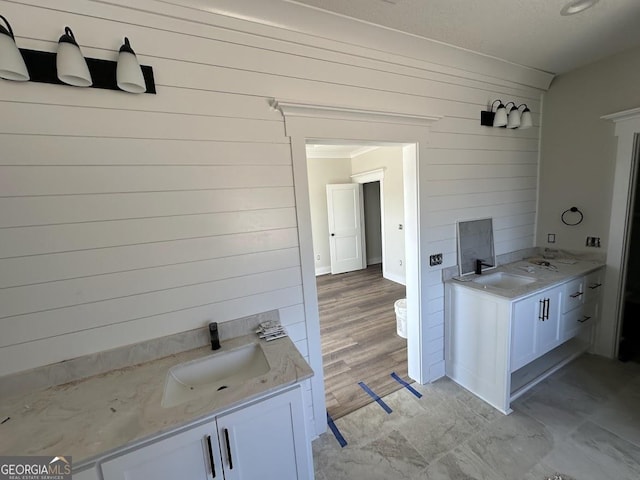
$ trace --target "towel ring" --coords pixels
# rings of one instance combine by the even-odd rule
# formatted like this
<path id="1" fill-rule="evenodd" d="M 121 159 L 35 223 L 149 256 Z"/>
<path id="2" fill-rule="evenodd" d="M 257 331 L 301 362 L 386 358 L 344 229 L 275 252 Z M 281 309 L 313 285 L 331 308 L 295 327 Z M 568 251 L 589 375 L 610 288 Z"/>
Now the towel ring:
<path id="1" fill-rule="evenodd" d="M 574 226 L 579 224 L 583 221 L 584 217 L 583 213 L 576 207 L 574 206 L 564 211 L 561 216 L 561 219 L 564 224 L 570 226 Z M 573 222 L 568 222 L 565 218 L 565 217 L 569 212 L 574 213 L 578 213 L 579 217 L 577 221 Z"/>

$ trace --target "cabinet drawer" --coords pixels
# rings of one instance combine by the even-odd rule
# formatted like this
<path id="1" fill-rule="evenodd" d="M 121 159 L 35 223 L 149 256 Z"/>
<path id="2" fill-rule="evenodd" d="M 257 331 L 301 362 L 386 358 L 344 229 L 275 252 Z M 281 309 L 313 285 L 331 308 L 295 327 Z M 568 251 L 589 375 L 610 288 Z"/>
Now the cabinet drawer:
<path id="1" fill-rule="evenodd" d="M 604 287 L 603 283 L 604 279 L 604 269 L 599 270 L 591 273 L 585 277 L 585 281 L 584 290 L 585 303 L 589 303 L 593 301 L 598 301 L 602 294 Z"/>
<path id="2" fill-rule="evenodd" d="M 569 312 L 582 304 L 584 300 L 584 277 L 569 282 L 565 284 L 563 289 L 562 310 L 563 313 Z"/>
<path id="3" fill-rule="evenodd" d="M 582 329 L 588 325 L 592 325 L 595 320 L 596 310 L 596 303 L 588 303 L 590 304 L 581 305 L 574 309 L 562 315 L 560 325 L 560 340 L 563 342 L 578 335 Z"/>

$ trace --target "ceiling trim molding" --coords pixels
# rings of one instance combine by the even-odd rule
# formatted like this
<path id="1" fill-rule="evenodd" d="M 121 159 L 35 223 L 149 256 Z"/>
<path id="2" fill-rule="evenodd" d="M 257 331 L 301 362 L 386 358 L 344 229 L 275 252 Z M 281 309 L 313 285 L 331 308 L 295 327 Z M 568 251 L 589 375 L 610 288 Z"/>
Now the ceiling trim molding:
<path id="1" fill-rule="evenodd" d="M 554 74 L 434 40 L 362 21 L 287 0 L 176 0 L 137 0 L 135 4 L 135 10 L 170 19 L 190 21 L 224 30 L 247 33 L 259 42 L 261 38 L 276 39 L 294 44 L 323 49 L 327 52 L 339 52 L 369 60 L 375 60 L 481 82 L 509 89 L 547 91 Z M 130 0 L 100 0 L 99 3 L 132 9 Z M 90 6 L 76 9 L 87 14 L 93 13 Z M 45 4 L 47 0 L 30 0 L 30 3 Z M 201 34 L 208 38 L 216 38 L 207 33 Z M 526 95 L 538 93 L 530 91 Z"/>
<path id="2" fill-rule="evenodd" d="M 331 118 L 341 120 L 368 122 L 388 123 L 404 125 L 424 126 L 427 127 L 443 117 L 442 116 L 430 115 L 419 115 L 396 112 L 392 112 L 356 109 L 348 107 L 301 103 L 293 101 L 272 99 L 270 104 L 273 109 L 281 112 L 284 117 L 290 117 Z"/>
<path id="3" fill-rule="evenodd" d="M 631 109 L 602 116 L 601 115 L 601 119 L 607 120 L 611 120 L 617 123 L 617 122 L 632 119 L 640 116 L 640 107 L 637 108 Z"/>

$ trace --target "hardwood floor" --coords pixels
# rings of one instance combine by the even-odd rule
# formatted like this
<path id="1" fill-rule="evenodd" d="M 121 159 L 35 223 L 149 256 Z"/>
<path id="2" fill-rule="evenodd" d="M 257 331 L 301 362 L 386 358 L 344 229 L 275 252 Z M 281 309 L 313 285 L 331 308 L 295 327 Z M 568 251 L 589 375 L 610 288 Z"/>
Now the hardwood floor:
<path id="1" fill-rule="evenodd" d="M 364 270 L 335 275 L 317 276 L 317 282 L 327 410 L 334 420 L 374 401 L 357 383 L 362 381 L 381 397 L 399 389 L 401 385 L 389 376 L 394 371 L 403 378 L 407 379 L 407 363 L 406 340 L 397 335 L 394 302 L 406 295 L 405 287 L 382 277 L 381 265 L 373 265 Z"/>

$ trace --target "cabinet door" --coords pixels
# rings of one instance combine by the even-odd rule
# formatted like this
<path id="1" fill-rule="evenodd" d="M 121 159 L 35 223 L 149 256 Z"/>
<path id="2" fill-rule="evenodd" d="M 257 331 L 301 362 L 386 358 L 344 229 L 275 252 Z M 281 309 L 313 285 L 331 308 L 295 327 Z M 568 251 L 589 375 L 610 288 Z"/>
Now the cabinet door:
<path id="1" fill-rule="evenodd" d="M 302 402 L 302 394 L 299 387 L 289 391 L 217 418 L 217 424 L 224 467 L 225 480 L 306 479 L 313 478 L 310 446 L 307 440 Z"/>
<path id="2" fill-rule="evenodd" d="M 512 330 L 511 361 L 511 373 L 559 345 L 560 341 L 559 322 L 560 312 L 561 288 L 557 287 L 528 298 L 515 302 L 513 307 Z"/>
<path id="3" fill-rule="evenodd" d="M 562 287 L 557 287 L 543 293 L 540 298 L 542 301 L 541 305 L 544 309 L 536 324 L 536 357 L 543 355 L 560 344 L 560 321 L 561 297 Z"/>
<path id="4" fill-rule="evenodd" d="M 510 371 L 512 372 L 527 364 L 536 358 L 536 338 L 535 331 L 538 318 L 543 313 L 543 305 L 540 298 L 536 296 L 524 299 L 519 301 L 514 304 L 512 323 L 511 365 Z"/>
<path id="5" fill-rule="evenodd" d="M 223 479 L 222 469 L 219 446 L 214 421 L 171 436 L 117 457 L 102 463 L 101 467 L 104 480 L 176 480 L 180 479 L 191 480 L 200 480 Z"/>

